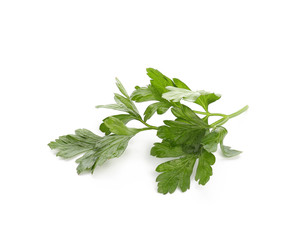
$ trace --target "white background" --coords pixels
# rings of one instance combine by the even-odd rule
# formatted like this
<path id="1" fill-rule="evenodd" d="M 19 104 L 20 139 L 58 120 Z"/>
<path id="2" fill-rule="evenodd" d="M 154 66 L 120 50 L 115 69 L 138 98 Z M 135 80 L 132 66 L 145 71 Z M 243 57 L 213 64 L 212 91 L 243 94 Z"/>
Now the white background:
<path id="1" fill-rule="evenodd" d="M 295 119 L 296 41 L 296 1 L 277 0 L 220 1 L 153 1 L 74 1 L 28 1 L 1 0 L 0 5 L 0 99 L 1 112 L 0 123 L 1 168 L 0 179 L 0 238 L 4 240 L 19 239 L 45 240 L 84 239 L 254 239 L 295 239 L 296 204 Z M 76 162 L 60 160 L 47 146 L 48 142 L 62 135 L 72 133 L 78 128 L 86 128 L 99 134 L 100 120 L 114 112 L 102 109 L 94 109 L 95 105 L 113 103 L 113 94 L 116 90 L 114 78 L 118 76 L 131 94 L 135 85 L 145 86 L 149 80 L 145 72 L 146 67 L 155 67 L 170 77 L 178 77 L 189 85 L 192 89 L 213 91 L 222 94 L 221 100 L 210 107 L 213 112 L 231 113 L 249 103 L 250 110 L 225 124 L 229 131 L 224 144 L 243 151 L 242 155 L 234 159 L 224 159 L 218 151 L 213 176 L 205 188 L 192 181 L 190 190 L 185 193 L 178 191 L 171 195 L 157 194 L 155 167 L 164 159 L 157 159 L 149 155 L 150 148 L 157 139 L 154 132 L 144 132 L 135 137 L 122 157 L 108 161 L 104 166 L 96 170 L 94 175 L 76 175 Z M 161 124 L 162 118 L 171 118 L 170 114 L 150 120 L 150 124 Z M 146 105 L 138 107 L 143 113 Z"/>

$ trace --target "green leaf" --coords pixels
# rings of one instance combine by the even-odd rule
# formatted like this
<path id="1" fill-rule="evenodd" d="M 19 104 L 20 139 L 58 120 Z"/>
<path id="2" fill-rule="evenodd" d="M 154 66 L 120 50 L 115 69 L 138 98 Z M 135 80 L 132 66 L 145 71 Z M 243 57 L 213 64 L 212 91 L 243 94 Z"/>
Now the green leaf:
<path id="1" fill-rule="evenodd" d="M 83 171 L 91 170 L 92 174 L 97 166 L 100 166 L 108 160 L 114 158 L 120 157 L 124 152 L 126 148 L 128 145 L 129 141 L 132 137 L 133 136 L 119 135 L 111 135 L 103 137 L 100 141 L 96 143 L 96 149 L 95 156 L 96 158 L 94 163 L 90 170 L 88 167 L 87 169 L 83 169 Z M 76 161 L 80 163 L 79 165 L 84 164 L 80 161 L 78 160 Z"/>
<path id="2" fill-rule="evenodd" d="M 132 93 L 131 98 L 132 100 L 137 102 L 154 101 L 164 102 L 169 104 L 169 103 L 166 99 L 162 98 L 162 94 L 167 91 L 166 87 L 169 86 L 173 86 L 175 85 L 173 81 L 158 71 L 158 70 L 150 68 L 147 68 L 147 74 L 151 79 L 150 83 L 151 84 L 146 87 L 139 87 L 137 86 L 135 91 Z"/>
<path id="3" fill-rule="evenodd" d="M 100 166 L 108 160 L 114 158 L 120 157 L 123 153 L 127 147 L 128 143 L 132 136 L 118 135 L 111 135 L 103 137 L 99 142 L 96 143 L 95 149 L 89 152 L 85 155 L 75 161 L 79 164 L 77 168 L 77 173 L 79 174 L 86 171 L 91 171 L 91 173 L 93 173 L 96 167 Z"/>
<path id="4" fill-rule="evenodd" d="M 183 99 L 183 100 L 191 102 L 194 102 L 202 95 L 198 92 L 200 91 L 193 91 L 182 88 L 175 87 L 171 86 L 169 86 L 165 88 L 169 91 L 167 92 L 166 92 L 161 96 L 168 101 L 179 102 Z"/>
<path id="5" fill-rule="evenodd" d="M 228 146 L 223 145 L 223 141 L 221 141 L 220 146 L 222 152 L 225 157 L 233 157 L 238 155 L 242 153 L 242 151 L 240 151 L 232 149 Z"/>
<path id="6" fill-rule="evenodd" d="M 114 100 L 115 100 L 117 104 L 125 106 L 126 110 L 126 112 L 127 112 L 132 115 L 136 117 L 137 118 L 141 118 L 137 109 L 133 102 L 129 99 L 124 97 L 119 94 L 115 93 Z"/>
<path id="7" fill-rule="evenodd" d="M 188 155 L 181 158 L 173 160 L 160 164 L 156 169 L 157 172 L 161 172 L 161 174 L 157 177 L 156 181 L 158 182 L 158 192 L 163 194 L 172 193 L 176 190 L 178 186 L 181 190 L 183 192 L 190 188 L 190 176 L 191 176 L 196 159 L 196 155 Z"/>
<path id="8" fill-rule="evenodd" d="M 185 89 L 190 90 L 190 89 L 185 83 L 180 80 L 176 78 L 173 78 L 173 81 L 176 87 Z"/>
<path id="9" fill-rule="evenodd" d="M 66 159 L 74 157 L 84 153 L 81 157 L 75 161 L 79 164 L 77 168 L 77 173 L 79 174 L 86 171 L 91 171 L 92 173 L 97 165 L 101 165 L 107 160 L 112 158 L 119 157 L 123 153 L 127 146 L 129 141 L 132 136 L 118 135 L 113 135 L 102 137 L 98 136 L 94 134 L 90 131 L 85 129 L 79 129 L 75 131 L 75 135 L 68 135 L 62 136 L 47 145 L 52 149 L 58 150 L 57 151 L 56 155 Z"/>
<path id="10" fill-rule="evenodd" d="M 74 136 L 73 134 L 61 136 L 57 139 L 56 140 L 49 143 L 48 146 L 52 149 L 58 150 L 57 151 L 56 156 L 59 156 L 65 159 L 71 158 L 78 155 L 86 152 L 94 148 L 95 144 L 102 139 L 102 138 L 96 135 L 90 131 L 86 129 L 78 129 L 79 130 L 76 130 Z"/>
<path id="11" fill-rule="evenodd" d="M 208 105 L 220 99 L 221 97 L 221 95 L 213 93 L 209 93 L 204 91 L 198 91 L 201 93 L 200 97 L 197 98 L 195 102 L 196 103 L 204 108 L 205 111 L 208 112 Z"/>
<path id="12" fill-rule="evenodd" d="M 127 98 L 129 98 L 129 96 L 126 90 L 123 86 L 121 82 L 120 82 L 118 78 L 114 78 L 116 79 L 116 84 L 121 93 Z"/>
<path id="13" fill-rule="evenodd" d="M 116 110 L 126 112 L 129 110 L 122 104 L 109 104 L 107 105 L 97 105 L 96 108 L 103 108 Z"/>
<path id="14" fill-rule="evenodd" d="M 211 164 L 212 166 L 215 162 L 215 156 L 211 153 L 205 150 L 202 150 L 201 154 L 200 154 L 197 168 L 196 172 L 195 179 L 199 184 L 204 185 L 207 183 L 212 175 L 212 169 Z"/>
<path id="15" fill-rule="evenodd" d="M 168 86 L 174 86 L 174 84 L 172 80 L 167 77 L 157 70 L 152 68 L 147 68 L 147 74 L 151 79 L 150 83 L 159 93 L 160 94 L 161 94 L 167 91 L 166 88 Z"/>
<path id="16" fill-rule="evenodd" d="M 127 114 L 118 114 L 120 115 L 116 115 L 110 116 L 118 119 L 119 119 L 119 120 L 125 124 L 126 124 L 132 120 L 136 119 L 135 118 L 134 116 Z M 100 126 L 100 130 L 106 134 L 107 135 L 109 135 L 111 133 L 110 129 L 106 126 L 104 122 L 107 118 L 106 117 L 103 121 L 103 122 Z"/>
<path id="17" fill-rule="evenodd" d="M 208 144 L 203 146 L 203 148 L 209 152 L 216 152 L 218 147 L 218 144 L 216 142 L 212 142 Z"/>
<path id="18" fill-rule="evenodd" d="M 171 111 L 177 118 L 177 119 L 181 119 L 187 122 L 188 123 L 199 126 L 201 128 L 209 128 L 209 126 L 206 122 L 201 119 L 188 107 L 184 105 L 180 105 L 180 107 L 173 107 Z"/>
<path id="19" fill-rule="evenodd" d="M 156 111 L 158 114 L 162 114 L 166 112 L 171 106 L 170 104 L 163 102 L 155 102 L 157 103 L 150 104 L 147 108 L 144 113 L 144 120 L 145 122 L 153 116 Z"/>
<path id="20" fill-rule="evenodd" d="M 178 145 L 175 145 L 175 146 L 170 142 L 164 140 L 160 143 L 154 143 L 154 145 L 151 149 L 150 155 L 155 156 L 160 158 L 177 157 L 183 156 L 184 154 L 183 149 L 182 151 L 182 146 Z"/>
<path id="21" fill-rule="evenodd" d="M 152 90 L 151 85 L 150 85 L 146 87 L 142 87 L 136 86 L 134 91 L 131 95 L 131 99 L 136 102 L 141 102 L 152 101 L 157 100 L 157 99 L 154 94 Z"/>
<path id="22" fill-rule="evenodd" d="M 90 172 L 94 166 L 99 157 L 99 156 L 96 149 L 92 150 L 87 151 L 82 157 L 81 157 L 76 160 L 76 163 L 78 163 L 78 165 L 76 169 L 78 175 L 82 173 L 83 172 Z"/>
<path id="23" fill-rule="evenodd" d="M 172 108 L 172 113 L 178 118 L 174 121 L 165 120 L 164 122 L 167 126 L 162 126 L 158 128 L 157 136 L 161 138 L 161 139 L 165 139 L 170 141 L 178 145 L 182 145 L 184 151 L 188 153 L 195 153 L 199 151 L 200 145 L 201 140 L 204 136 L 209 126 L 194 113 L 191 109 L 184 105 L 179 106 L 181 107 L 176 107 Z"/>
<path id="24" fill-rule="evenodd" d="M 227 131 L 224 127 L 220 126 L 219 126 L 214 129 L 202 139 L 202 144 L 203 144 L 205 149 L 210 152 L 215 152 L 217 149 L 217 145 L 223 140 L 227 133 Z"/>
<path id="25" fill-rule="evenodd" d="M 104 120 L 104 123 L 109 130 L 114 133 L 118 135 L 127 135 L 131 136 L 134 135 L 139 132 L 139 130 L 134 128 L 128 128 L 122 121 L 115 117 L 109 117 Z"/>
<path id="26" fill-rule="evenodd" d="M 165 122 L 166 126 L 162 126 L 158 128 L 157 136 L 161 138 L 169 141 L 173 143 L 179 145 L 185 145 L 187 150 L 191 149 L 190 152 L 197 152 L 200 146 L 201 139 L 202 139 L 204 135 L 206 130 L 197 125 L 193 125 L 185 122 L 177 121 L 171 121 L 167 120 L 163 122 Z"/>

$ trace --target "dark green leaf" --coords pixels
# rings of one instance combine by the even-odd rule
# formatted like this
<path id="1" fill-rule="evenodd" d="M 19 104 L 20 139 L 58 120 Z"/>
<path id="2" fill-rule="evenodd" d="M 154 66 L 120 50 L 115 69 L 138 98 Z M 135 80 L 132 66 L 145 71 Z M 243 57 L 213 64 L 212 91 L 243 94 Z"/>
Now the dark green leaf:
<path id="1" fill-rule="evenodd" d="M 227 131 L 224 127 L 220 126 L 219 126 L 214 129 L 202 139 L 202 144 L 203 144 L 205 149 L 210 152 L 215 152 L 217 149 L 217 145 L 223 140 L 227 133 Z"/>
<path id="2" fill-rule="evenodd" d="M 172 193 L 175 191 L 178 185 L 182 192 L 184 192 L 190 188 L 190 176 L 191 176 L 196 159 L 196 155 L 188 155 L 181 158 L 173 160 L 160 164 L 156 169 L 157 172 L 163 172 L 157 177 L 156 181 L 158 182 L 158 192 L 163 194 Z"/>
<path id="3" fill-rule="evenodd" d="M 198 91 L 202 94 L 196 99 L 195 103 L 196 103 L 204 108 L 204 110 L 208 112 L 208 105 L 220 99 L 221 97 L 221 95 L 213 93 L 209 93 L 204 91 Z"/>
<path id="4" fill-rule="evenodd" d="M 197 168 L 195 178 L 196 181 L 199 181 L 199 184 L 204 185 L 207 183 L 212 175 L 212 169 L 211 164 L 212 166 L 215 162 L 215 156 L 211 153 L 205 150 L 202 150 L 201 154 L 200 154 Z"/>
<path id="5" fill-rule="evenodd" d="M 161 138 L 169 141 L 175 143 L 173 144 L 181 145 L 186 149 L 182 149 L 191 153 L 193 152 L 197 152 L 199 149 L 201 140 L 203 137 L 205 133 L 206 129 L 202 128 L 201 127 L 197 125 L 193 125 L 185 122 L 177 121 L 167 121 L 169 120 L 165 121 L 166 126 L 162 126 L 158 128 L 157 136 Z"/>
<path id="6" fill-rule="evenodd" d="M 151 149 L 150 155 L 155 156 L 161 158 L 175 157 L 179 157 L 184 155 L 184 153 L 182 149 L 182 146 L 178 145 L 173 146 L 170 142 L 164 140 L 160 143 L 154 143 L 154 145 Z"/>
<path id="7" fill-rule="evenodd" d="M 176 78 L 173 78 L 173 81 L 176 87 L 185 89 L 190 90 L 190 89 L 185 83 L 180 80 Z"/>
<path id="8" fill-rule="evenodd" d="M 163 102 L 155 102 L 157 103 L 150 104 L 147 108 L 144 113 L 144 121 L 146 121 L 151 118 L 154 114 L 156 111 L 158 114 L 162 114 L 166 112 L 171 106 L 169 103 Z"/>
<path id="9" fill-rule="evenodd" d="M 184 105 L 180 105 L 180 107 L 173 107 L 172 110 L 171 110 L 174 115 L 179 119 L 185 120 L 187 122 L 197 126 L 201 128 L 209 128 L 209 125 L 204 121 L 197 116 L 190 108 Z"/>

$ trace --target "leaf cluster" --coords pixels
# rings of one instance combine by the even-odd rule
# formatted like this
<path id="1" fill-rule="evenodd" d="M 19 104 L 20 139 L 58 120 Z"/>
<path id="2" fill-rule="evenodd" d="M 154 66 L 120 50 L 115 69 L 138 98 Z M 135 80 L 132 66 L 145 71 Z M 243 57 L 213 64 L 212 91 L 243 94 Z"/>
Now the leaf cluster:
<path id="1" fill-rule="evenodd" d="M 77 167 L 77 173 L 89 172 L 93 173 L 96 167 L 100 166 L 109 159 L 121 157 L 128 145 L 129 140 L 141 131 L 150 130 L 155 130 L 161 141 L 154 143 L 151 149 L 151 155 L 160 158 L 171 158 L 158 166 L 156 170 L 159 174 L 156 180 L 158 184 L 158 192 L 165 194 L 172 193 L 178 188 L 183 192 L 190 188 L 191 177 L 195 179 L 199 184 L 204 185 L 208 182 L 213 173 L 212 167 L 216 160 L 214 154 L 220 145 L 221 153 L 226 157 L 232 157 L 242 153 L 223 144 L 227 131 L 222 125 L 231 118 L 240 114 L 246 110 L 247 106 L 231 115 L 213 113 L 209 113 L 209 105 L 222 97 L 218 94 L 204 91 L 193 91 L 183 82 L 176 78 L 169 78 L 154 68 L 147 68 L 147 74 L 150 78 L 150 84 L 143 87 L 137 86 L 130 96 L 120 81 L 116 77 L 116 84 L 120 93 L 114 93 L 114 103 L 105 105 L 98 105 L 97 108 L 112 109 L 123 113 L 110 116 L 104 119 L 99 127 L 104 136 L 99 136 L 86 129 L 77 129 L 74 134 L 62 136 L 48 144 L 50 148 L 56 150 L 56 156 L 66 159 L 76 157 Z M 163 114 L 170 110 L 175 118 L 171 120 L 165 120 L 162 126 L 151 126 L 147 121 L 152 118 L 154 114 Z M 142 116 L 134 103 L 151 102 Z M 131 121 L 138 121 L 144 124 L 144 128 L 131 128 L 126 125 Z M 203 111 L 193 110 L 185 105 L 185 101 L 194 103 L 201 107 Z M 220 116 L 221 119 L 211 124 L 208 123 L 211 116 Z"/>

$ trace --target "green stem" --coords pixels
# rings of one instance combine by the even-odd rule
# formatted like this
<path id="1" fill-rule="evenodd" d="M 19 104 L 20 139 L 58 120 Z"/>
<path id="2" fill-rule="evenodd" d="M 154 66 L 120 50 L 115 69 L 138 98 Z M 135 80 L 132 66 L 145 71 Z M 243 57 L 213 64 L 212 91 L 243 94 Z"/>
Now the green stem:
<path id="1" fill-rule="evenodd" d="M 246 106 L 239 110 L 229 115 L 226 115 L 222 118 L 215 122 L 210 125 L 212 128 L 215 127 L 220 126 L 224 124 L 230 119 L 239 115 L 246 111 L 248 109 L 248 105 L 246 105 Z"/>
<path id="2" fill-rule="evenodd" d="M 137 129 L 140 131 L 153 130 L 157 130 L 157 128 L 151 127 L 146 127 L 148 128 L 143 128 Z"/>
<path id="3" fill-rule="evenodd" d="M 155 126 L 153 126 L 147 123 L 141 119 L 137 119 L 146 126 L 149 128 L 147 129 L 145 127 L 145 130 L 154 129 L 156 130 L 159 128 Z"/>
<path id="4" fill-rule="evenodd" d="M 200 114 L 208 116 L 220 116 L 224 117 L 228 115 L 218 113 L 214 113 L 204 112 L 194 110 L 194 112 Z"/>
<path id="5" fill-rule="evenodd" d="M 236 112 L 229 115 L 227 116 L 230 118 L 236 117 L 237 116 L 241 114 L 246 111 L 249 107 L 247 104 L 246 106 Z"/>

